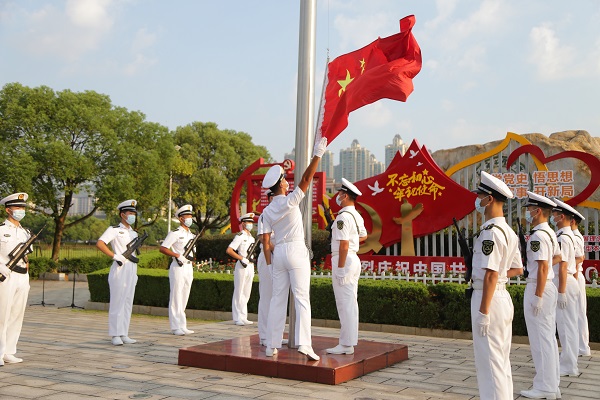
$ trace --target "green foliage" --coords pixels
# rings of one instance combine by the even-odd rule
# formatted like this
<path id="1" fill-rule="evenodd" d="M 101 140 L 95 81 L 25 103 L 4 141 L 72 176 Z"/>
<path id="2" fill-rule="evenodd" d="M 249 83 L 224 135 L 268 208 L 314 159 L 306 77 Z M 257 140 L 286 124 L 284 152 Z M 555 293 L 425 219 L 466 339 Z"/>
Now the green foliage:
<path id="1" fill-rule="evenodd" d="M 194 122 L 188 125 L 177 128 L 175 132 L 175 144 L 180 146 L 179 155 L 176 159 L 173 166 L 173 184 L 174 200 L 177 205 L 192 204 L 196 213 L 195 218 L 200 226 L 209 229 L 220 228 L 226 225 L 229 219 L 231 194 L 238 177 L 248 166 L 261 157 L 270 162 L 270 156 L 265 147 L 254 145 L 251 136 L 246 133 L 229 130 L 219 130 L 216 123 L 209 123 Z"/>
<path id="2" fill-rule="evenodd" d="M 441 284 L 429 285 L 428 287 L 430 295 L 438 310 L 440 320 L 446 321 L 444 329 L 467 331 L 471 331 L 471 320 L 470 303 L 465 296 L 465 285 L 461 285 L 450 283 L 439 283 Z"/>
<path id="3" fill-rule="evenodd" d="M 39 277 L 44 272 L 64 272 L 69 273 L 75 271 L 82 274 L 86 274 L 109 267 L 112 261 L 112 260 L 105 256 L 91 256 L 89 257 L 62 259 L 55 261 L 47 257 L 30 257 L 30 275 Z"/>
<path id="4" fill-rule="evenodd" d="M 50 258 L 44 257 L 29 257 L 29 272 L 31 276 L 39 277 L 42 273 L 46 272 L 55 271 L 58 269 L 58 263 Z"/>
<path id="5" fill-rule="evenodd" d="M 600 342 L 600 289 L 586 288 L 587 296 L 587 312 L 589 328 L 590 338 L 590 342 Z"/>
<path id="6" fill-rule="evenodd" d="M 140 261 L 138 264 L 138 268 L 157 269 L 167 269 L 170 262 L 170 258 L 156 250 L 152 250 L 154 251 L 144 252 L 138 257 Z"/>

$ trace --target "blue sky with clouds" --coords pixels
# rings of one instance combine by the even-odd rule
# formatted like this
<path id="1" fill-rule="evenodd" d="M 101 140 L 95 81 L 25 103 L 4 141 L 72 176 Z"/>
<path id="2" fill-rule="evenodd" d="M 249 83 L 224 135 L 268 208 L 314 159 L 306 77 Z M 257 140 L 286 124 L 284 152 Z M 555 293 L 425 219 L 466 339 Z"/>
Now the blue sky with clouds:
<path id="1" fill-rule="evenodd" d="M 30 86 L 48 85 L 54 89 L 92 90 L 109 95 L 115 105 L 144 112 L 149 120 L 173 128 L 195 121 L 214 121 L 222 128 L 247 132 L 279 161 L 294 146 L 300 0 L 219 0 L 0 0 L 0 85 L 15 81 Z M 380 161 L 384 161 L 384 147 L 398 133 L 407 143 L 414 139 L 434 150 L 502 139 L 507 131 L 549 133 L 570 129 L 586 129 L 594 136 L 600 136 L 600 2 L 593 0 L 437 0 L 318 0 L 316 92 L 320 94 L 328 47 L 331 58 L 366 45 L 379 36 L 389 36 L 399 31 L 398 19 L 414 13 L 417 21 L 413 32 L 423 51 L 423 69 L 414 81 L 415 90 L 406 103 L 383 100 L 353 112 L 347 129 L 332 143 L 331 150 L 349 147 L 354 138 L 371 150 Z"/>

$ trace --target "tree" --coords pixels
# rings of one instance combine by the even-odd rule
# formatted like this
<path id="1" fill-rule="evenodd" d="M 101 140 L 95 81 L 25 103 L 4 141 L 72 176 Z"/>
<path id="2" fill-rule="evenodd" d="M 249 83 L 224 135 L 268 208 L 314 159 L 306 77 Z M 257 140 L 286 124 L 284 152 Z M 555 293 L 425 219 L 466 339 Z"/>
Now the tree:
<path id="1" fill-rule="evenodd" d="M 230 130 L 219 130 L 216 124 L 211 122 L 207 123 L 195 122 L 186 126 L 177 128 L 175 132 L 175 144 L 180 146 L 179 155 L 173 162 L 173 186 L 174 200 L 177 205 L 192 204 L 195 212 L 195 216 L 200 228 L 213 229 L 220 228 L 228 224 L 231 195 L 233 188 L 238 177 L 246 167 L 261 157 L 270 160 L 270 156 L 265 147 L 252 144 L 252 137 L 247 133 Z"/>
<path id="2" fill-rule="evenodd" d="M 145 116 L 138 112 L 129 112 L 123 108 L 113 107 L 108 96 L 89 91 L 77 93 L 67 90 L 56 92 L 45 86 L 29 88 L 17 83 L 5 85 L 0 92 L 0 157 L 16 161 L 8 172 L 0 177 L 0 188 L 4 191 L 28 191 L 35 210 L 51 217 L 54 222 L 52 258 L 57 261 L 64 230 L 90 217 L 99 207 L 111 213 L 118 203 L 128 198 L 137 198 L 142 208 L 152 216 L 157 215 L 161 204 L 166 200 L 168 173 L 174 152 L 171 135 L 165 127 L 145 121 Z M 75 194 L 82 188 L 96 194 L 95 208 L 89 213 L 67 221 L 67 216 Z"/>

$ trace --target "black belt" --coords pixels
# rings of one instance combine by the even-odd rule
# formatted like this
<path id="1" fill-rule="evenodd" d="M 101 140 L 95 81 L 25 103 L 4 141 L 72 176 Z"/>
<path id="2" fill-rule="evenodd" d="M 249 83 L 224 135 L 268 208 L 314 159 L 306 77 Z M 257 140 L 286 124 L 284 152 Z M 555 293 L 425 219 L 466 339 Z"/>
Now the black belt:
<path id="1" fill-rule="evenodd" d="M 26 274 L 28 271 L 26 267 L 22 267 L 16 266 L 14 268 L 13 266 L 12 272 L 18 273 L 21 274 Z"/>

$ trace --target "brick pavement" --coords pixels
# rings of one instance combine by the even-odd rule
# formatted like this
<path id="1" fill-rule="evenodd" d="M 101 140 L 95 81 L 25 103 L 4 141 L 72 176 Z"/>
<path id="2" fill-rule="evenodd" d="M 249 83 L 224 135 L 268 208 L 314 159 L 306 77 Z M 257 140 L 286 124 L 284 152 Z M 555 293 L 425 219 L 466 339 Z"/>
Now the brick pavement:
<path id="1" fill-rule="evenodd" d="M 107 313 L 103 311 L 60 309 L 55 307 L 70 305 L 72 283 L 68 282 L 46 282 L 46 303 L 57 303 L 52 307 L 28 306 L 18 354 L 25 362 L 0 367 L 0 399 L 157 399 L 297 399 L 301 398 L 357 400 L 380 399 L 478 399 L 471 340 L 451 339 L 361 331 L 361 339 L 404 344 L 409 346 L 409 360 L 355 380 L 335 386 L 177 366 L 178 348 L 256 333 L 256 325 L 238 327 L 229 322 L 191 320 L 188 325 L 196 334 L 180 337 L 170 334 L 167 317 L 133 315 L 130 334 L 138 343 L 119 347 L 111 346 L 107 334 Z M 599 399 L 597 383 L 600 379 L 600 351 L 593 351 L 592 357 L 580 357 L 580 377 L 562 378 L 561 387 L 564 399 Z M 528 345 L 514 344 L 511 355 L 515 393 L 530 387 L 534 372 Z M 75 305 L 85 305 L 89 295 L 87 283 L 77 283 Z M 41 301 L 41 282 L 33 281 L 29 304 Z M 313 327 L 313 335 L 336 336 L 339 331 L 331 328 Z"/>

